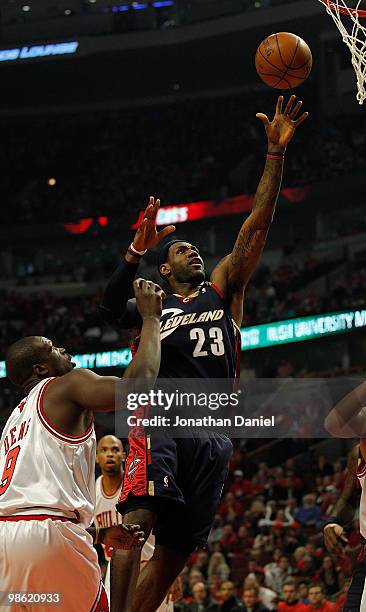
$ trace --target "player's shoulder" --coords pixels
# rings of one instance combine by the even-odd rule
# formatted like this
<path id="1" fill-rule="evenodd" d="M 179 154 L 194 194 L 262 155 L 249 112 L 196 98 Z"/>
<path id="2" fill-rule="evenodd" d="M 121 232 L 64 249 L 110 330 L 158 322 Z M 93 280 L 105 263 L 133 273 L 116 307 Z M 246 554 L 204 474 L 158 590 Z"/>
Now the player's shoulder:
<path id="1" fill-rule="evenodd" d="M 60 376 L 54 378 L 52 386 L 51 386 L 53 390 L 61 388 L 65 388 L 69 386 L 89 381 L 94 380 L 99 377 L 96 373 L 91 370 L 84 368 L 75 368 L 69 372 Z"/>
<path id="2" fill-rule="evenodd" d="M 202 291 L 206 292 L 207 290 L 209 291 L 213 294 L 217 296 L 222 300 L 223 300 L 223 294 L 221 290 L 215 282 L 211 281 L 205 281 L 202 286 Z"/>
<path id="3" fill-rule="evenodd" d="M 51 384 L 47 390 L 47 395 L 56 398 L 66 397 L 74 394 L 75 391 L 80 390 L 96 383 L 103 377 L 100 376 L 91 370 L 84 368 L 77 368 L 61 376 L 54 378 Z"/>

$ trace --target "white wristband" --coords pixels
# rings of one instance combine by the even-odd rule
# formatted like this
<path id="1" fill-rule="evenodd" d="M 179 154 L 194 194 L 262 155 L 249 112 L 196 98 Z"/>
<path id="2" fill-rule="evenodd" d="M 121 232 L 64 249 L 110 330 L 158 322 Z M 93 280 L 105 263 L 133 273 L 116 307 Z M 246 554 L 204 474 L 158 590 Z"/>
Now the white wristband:
<path id="1" fill-rule="evenodd" d="M 128 250 L 131 250 L 134 255 L 141 257 L 146 254 L 147 250 L 148 249 L 146 249 L 142 251 L 138 251 L 133 245 L 133 243 L 132 242 Z"/>

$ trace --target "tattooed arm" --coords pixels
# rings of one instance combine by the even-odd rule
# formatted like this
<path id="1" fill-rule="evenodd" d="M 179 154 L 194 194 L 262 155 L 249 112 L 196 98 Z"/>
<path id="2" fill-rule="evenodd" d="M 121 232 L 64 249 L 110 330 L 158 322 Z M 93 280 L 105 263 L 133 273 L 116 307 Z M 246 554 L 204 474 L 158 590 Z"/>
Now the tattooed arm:
<path id="1" fill-rule="evenodd" d="M 282 155 L 293 136 L 296 128 L 306 119 L 309 113 L 304 113 L 296 119 L 302 105 L 300 101 L 294 106 L 295 96 L 293 95 L 289 100 L 283 113 L 282 109 L 283 95 L 278 98 L 275 115 L 271 123 L 266 115 L 258 113 L 257 117 L 263 122 L 268 138 L 268 151 L 275 153 L 278 158 L 267 158 L 263 174 L 255 195 L 252 212 L 242 226 L 232 252 L 217 265 L 212 274 L 211 279 L 219 288 L 225 297 L 230 301 L 232 316 L 239 327 L 242 321 L 242 309 L 244 289 L 256 267 L 262 252 L 273 217 L 282 181 L 283 161 Z"/>

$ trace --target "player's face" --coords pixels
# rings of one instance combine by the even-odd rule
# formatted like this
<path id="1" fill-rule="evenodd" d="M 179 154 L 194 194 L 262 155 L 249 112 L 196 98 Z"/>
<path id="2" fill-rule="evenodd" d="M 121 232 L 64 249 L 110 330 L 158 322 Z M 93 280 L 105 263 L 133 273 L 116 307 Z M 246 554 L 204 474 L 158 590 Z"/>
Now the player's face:
<path id="1" fill-rule="evenodd" d="M 51 376 L 61 376 L 71 371 L 76 365 L 71 359 L 71 355 L 67 352 L 65 348 L 61 347 L 56 347 L 52 342 L 52 341 L 46 338 L 41 338 L 41 340 L 45 346 L 45 360 L 44 365 L 48 367 L 50 377 Z"/>
<path id="2" fill-rule="evenodd" d="M 312 605 L 315 605 L 322 602 L 323 598 L 323 594 L 321 588 L 319 587 L 313 587 L 309 589 L 308 594 L 309 603 Z"/>
<path id="3" fill-rule="evenodd" d="M 195 287 L 205 280 L 205 274 L 203 261 L 197 248 L 189 243 L 183 242 L 181 243 L 176 243 L 170 248 L 168 261 L 173 277 L 177 282 L 184 283 L 189 283 Z"/>
<path id="4" fill-rule="evenodd" d="M 100 440 L 97 450 L 97 462 L 101 469 L 103 475 L 119 473 L 121 472 L 121 468 L 124 458 L 123 448 L 119 439 L 113 436 L 106 436 Z"/>

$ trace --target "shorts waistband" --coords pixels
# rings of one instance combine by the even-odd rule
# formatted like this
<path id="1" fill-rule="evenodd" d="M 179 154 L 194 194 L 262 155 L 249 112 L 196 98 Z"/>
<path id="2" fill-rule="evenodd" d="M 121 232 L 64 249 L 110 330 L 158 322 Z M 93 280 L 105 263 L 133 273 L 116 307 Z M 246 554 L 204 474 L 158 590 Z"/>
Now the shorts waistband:
<path id="1" fill-rule="evenodd" d="M 80 521 L 78 519 L 74 519 L 56 515 L 39 514 L 41 515 L 22 515 L 4 516 L 0 516 L 0 521 L 16 522 L 21 521 L 30 521 L 34 520 L 43 521 L 49 519 L 54 521 L 71 522 L 77 525 Z"/>

